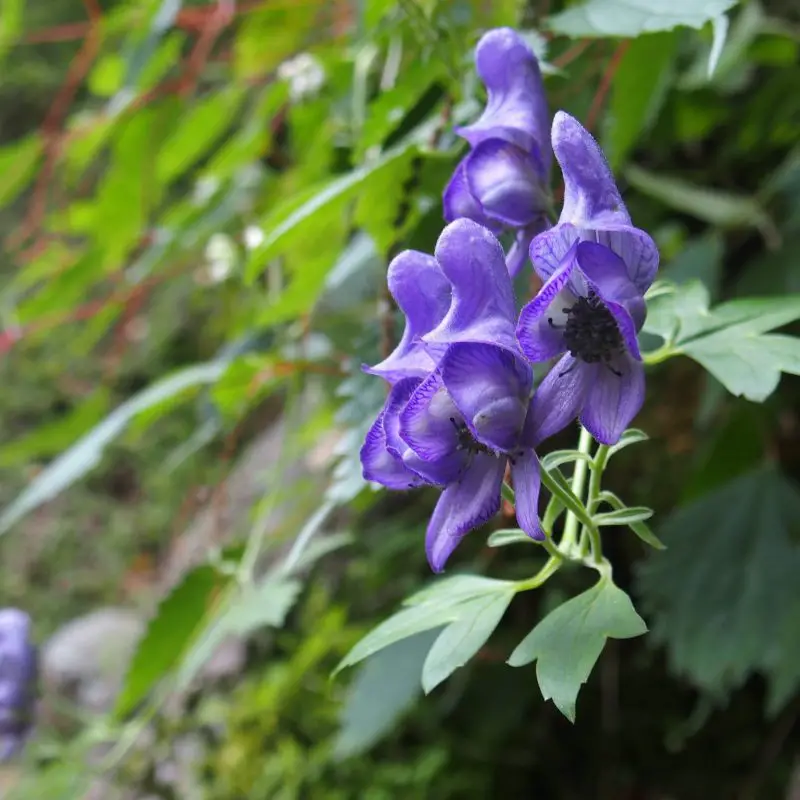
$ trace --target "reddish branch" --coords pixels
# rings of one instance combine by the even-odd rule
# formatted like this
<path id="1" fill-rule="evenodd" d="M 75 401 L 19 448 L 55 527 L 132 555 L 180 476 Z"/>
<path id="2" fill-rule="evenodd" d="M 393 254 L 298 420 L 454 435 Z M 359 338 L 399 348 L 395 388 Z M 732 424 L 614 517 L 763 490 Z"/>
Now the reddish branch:
<path id="1" fill-rule="evenodd" d="M 613 54 L 602 76 L 596 93 L 586 119 L 586 128 L 592 132 L 598 119 L 614 77 L 623 57 L 627 51 L 630 43 L 628 40 L 619 45 Z"/>

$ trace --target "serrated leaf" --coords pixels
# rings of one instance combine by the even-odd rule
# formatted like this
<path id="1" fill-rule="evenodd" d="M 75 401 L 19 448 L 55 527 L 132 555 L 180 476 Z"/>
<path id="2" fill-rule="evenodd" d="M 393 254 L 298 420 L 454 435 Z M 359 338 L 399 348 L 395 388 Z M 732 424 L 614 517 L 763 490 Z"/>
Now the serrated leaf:
<path id="1" fill-rule="evenodd" d="M 613 78 L 609 108 L 603 132 L 603 146 L 613 170 L 617 170 L 625 162 L 643 133 L 647 131 L 657 117 L 665 98 L 672 74 L 676 51 L 677 36 L 673 31 L 639 37 L 632 42 L 625 53 Z"/>
<path id="2" fill-rule="evenodd" d="M 644 330 L 664 337 L 679 352 L 686 354 L 701 364 L 732 393 L 762 403 L 777 387 L 781 372 L 800 375 L 800 339 L 766 332 L 800 319 L 800 294 L 781 297 L 736 299 L 708 309 L 708 291 L 700 284 L 695 282 L 682 287 L 673 287 L 669 293 L 662 294 L 648 305 L 649 314 Z"/>
<path id="3" fill-rule="evenodd" d="M 101 422 L 52 462 L 35 477 L 28 486 L 0 515 L 0 534 L 4 533 L 23 517 L 44 503 L 55 497 L 90 471 L 99 463 L 106 446 L 123 432 L 136 417 L 154 407 L 173 400 L 188 390 L 215 380 L 224 372 L 225 364 L 221 362 L 210 362 L 185 369 L 161 380 L 131 398 L 116 409 Z"/>
<path id="4" fill-rule="evenodd" d="M 472 576 L 457 576 L 437 582 L 407 599 L 402 609 L 379 625 L 358 642 L 341 661 L 335 672 L 359 662 L 396 642 L 421 632 L 445 626 L 460 619 L 462 606 L 476 599 L 502 595 L 515 591 L 516 584 L 512 582 Z"/>
<path id="5" fill-rule="evenodd" d="M 747 473 L 674 512 L 661 526 L 670 549 L 644 562 L 638 570 L 638 593 L 651 619 L 654 639 L 666 646 L 671 670 L 717 698 L 742 685 L 752 673 L 759 672 L 780 683 L 780 694 L 785 697 L 787 686 L 800 686 L 800 665 L 787 645 L 786 626 L 797 621 L 797 577 L 800 572 L 800 547 L 791 537 L 800 531 L 800 491 L 772 465 Z"/>
<path id="6" fill-rule="evenodd" d="M 573 37 L 635 37 L 641 34 L 671 30 L 676 27 L 683 26 L 699 29 L 709 21 L 732 8 L 738 0 L 589 0 L 579 6 L 565 10 L 547 19 L 547 27 L 554 32 Z"/>
<path id="7" fill-rule="evenodd" d="M 120 717 L 127 715 L 147 694 L 152 688 L 176 666 L 202 627 L 202 623 L 209 611 L 215 598 L 228 579 L 209 565 L 203 565 L 189 572 L 177 586 L 161 601 L 138 647 L 130 665 L 123 688 L 117 700 L 115 712 Z"/>
<path id="8" fill-rule="evenodd" d="M 424 632 L 399 641 L 370 657 L 359 671 L 350 686 L 340 716 L 340 728 L 334 744 L 334 758 L 343 759 L 365 752 L 390 731 L 398 719 L 417 699 L 421 693 L 420 678 L 424 661 L 434 641 L 438 635 L 438 630 Z"/>
<path id="9" fill-rule="evenodd" d="M 635 610 L 628 595 L 607 578 L 602 578 L 594 587 L 562 604 L 541 621 L 515 649 L 507 662 L 512 666 L 518 667 L 537 661 L 537 677 L 544 700 L 550 699 L 570 721 L 575 722 L 576 701 L 581 685 L 585 683 L 608 638 L 624 639 L 638 636 L 647 632 L 647 626 Z"/>
<path id="10" fill-rule="evenodd" d="M 430 650 L 424 664 L 422 672 L 422 685 L 426 695 L 453 673 L 457 669 L 463 666 L 478 652 L 498 625 L 514 595 L 516 588 L 512 583 L 502 592 L 472 599 L 460 605 L 458 618 L 443 630 Z"/>
<path id="11" fill-rule="evenodd" d="M 613 511 L 596 514 L 593 519 L 597 526 L 607 526 L 624 525 L 626 526 L 649 519 L 653 516 L 653 511 L 649 508 L 641 506 L 632 506 L 618 509 Z"/>
<path id="12" fill-rule="evenodd" d="M 501 529 L 492 532 L 488 538 L 487 542 L 487 546 L 493 548 L 503 547 L 509 545 L 517 543 L 534 543 L 533 539 L 521 529 Z"/>
<path id="13" fill-rule="evenodd" d="M 609 457 L 623 449 L 633 444 L 648 440 L 650 438 L 643 430 L 631 428 L 626 430 L 622 435 L 617 443 L 609 448 L 608 455 Z"/>

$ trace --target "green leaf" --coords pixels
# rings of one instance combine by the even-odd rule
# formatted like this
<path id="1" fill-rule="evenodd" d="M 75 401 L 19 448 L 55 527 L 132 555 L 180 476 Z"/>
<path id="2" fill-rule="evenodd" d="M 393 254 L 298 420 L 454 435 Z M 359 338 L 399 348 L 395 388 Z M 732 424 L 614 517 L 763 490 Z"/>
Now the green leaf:
<path id="1" fill-rule="evenodd" d="M 492 532 L 488 538 L 487 542 L 487 546 L 493 548 L 503 547 L 512 544 L 525 542 L 530 544 L 533 543 L 533 539 L 521 529 L 501 529 Z"/>
<path id="2" fill-rule="evenodd" d="M 524 666 L 537 659 L 537 677 L 544 699 L 550 699 L 570 721 L 575 722 L 576 701 L 581 685 L 585 683 L 608 638 L 624 639 L 638 636 L 647 632 L 647 626 L 635 610 L 628 595 L 607 578 L 602 578 L 594 587 L 564 603 L 542 620 L 514 650 L 507 662 L 514 667 Z"/>
<path id="3" fill-rule="evenodd" d="M 617 170 L 625 162 L 641 137 L 650 127 L 656 118 L 663 104 L 672 75 L 678 36 L 672 31 L 640 37 L 634 40 L 625 53 L 613 78 L 611 98 L 604 128 L 603 145 L 613 170 Z"/>
<path id="4" fill-rule="evenodd" d="M 35 170 L 43 153 L 43 142 L 40 135 L 31 135 L 0 149 L 0 205 L 5 205 L 13 201 L 25 187 Z"/>
<path id="5" fill-rule="evenodd" d="M 763 402 L 777 387 L 781 372 L 800 375 L 800 339 L 766 332 L 800 319 L 800 294 L 781 297 L 735 299 L 708 310 L 708 291 L 699 283 L 695 282 L 681 287 L 675 287 L 648 303 L 648 317 L 643 330 L 661 336 L 678 352 L 686 354 L 701 364 L 732 393 L 756 402 Z"/>
<path id="6" fill-rule="evenodd" d="M 666 549 L 666 545 L 657 537 L 645 522 L 634 520 L 625 524 L 644 542 L 655 549 L 660 550 Z M 616 495 L 609 491 L 602 491 L 599 496 L 600 501 L 610 504 L 613 508 L 621 510 L 627 508 L 624 502 Z"/>
<path id="7" fill-rule="evenodd" d="M 515 591 L 516 584 L 512 581 L 505 581 L 467 575 L 442 580 L 407 599 L 404 604 L 404 608 L 375 628 L 355 645 L 336 668 L 335 672 L 359 662 L 396 642 L 421 632 L 444 626 L 457 621 L 462 617 L 462 606 L 467 606 L 465 614 L 478 613 L 477 607 L 470 607 L 470 601 L 511 594 Z"/>
<path id="8" fill-rule="evenodd" d="M 707 76 L 709 80 L 713 77 L 718 64 L 727 38 L 729 27 L 729 20 L 727 16 L 723 14 L 716 17 L 712 20 L 712 30 L 713 34 L 712 45 L 708 60 L 707 72 Z"/>
<path id="9" fill-rule="evenodd" d="M 147 694 L 150 690 L 176 666 L 200 630 L 215 598 L 228 579 L 207 564 L 190 571 L 179 584 L 162 600 L 143 637 L 132 660 L 123 688 L 117 700 L 116 714 L 121 717 L 127 715 Z"/>
<path id="10" fill-rule="evenodd" d="M 649 440 L 649 436 L 643 431 L 639 429 L 632 428 L 626 430 L 622 435 L 617 443 L 609 448 L 608 455 L 609 457 L 630 445 Z"/>
<path id="11" fill-rule="evenodd" d="M 225 615 L 223 625 L 227 632 L 235 633 L 241 636 L 245 636 L 262 627 L 281 627 L 284 623 L 287 615 L 296 602 L 302 588 L 302 583 L 296 579 L 281 578 L 274 576 L 269 576 L 255 585 L 245 587 L 234 599 Z"/>
<path id="12" fill-rule="evenodd" d="M 628 526 L 648 519 L 652 517 L 653 513 L 652 509 L 641 506 L 632 506 L 617 509 L 613 511 L 596 514 L 593 519 L 597 526 L 608 526 L 623 525 Z"/>
<path id="13" fill-rule="evenodd" d="M 591 457 L 587 454 L 572 450 L 555 450 L 541 458 L 541 464 L 542 468 L 549 472 L 553 471 L 564 464 L 580 460 L 591 462 Z"/>
<path id="14" fill-rule="evenodd" d="M 424 632 L 399 641 L 370 657 L 359 671 L 349 688 L 340 716 L 340 728 L 334 744 L 334 757 L 338 759 L 348 758 L 366 751 L 389 732 L 403 713 L 412 706 L 421 693 L 420 678 L 424 661 L 439 631 L 434 630 Z"/>
<path id="15" fill-rule="evenodd" d="M 559 499 L 565 508 L 575 514 L 578 520 L 584 524 L 591 526 L 592 522 L 584 505 L 575 495 L 559 469 L 546 470 L 542 469 L 540 474 L 542 482 L 551 493 L 553 495 Z"/>
<path id="16" fill-rule="evenodd" d="M 773 231 L 775 225 L 755 198 L 749 196 L 696 185 L 682 179 L 652 173 L 634 165 L 630 165 L 625 171 L 625 177 L 634 188 L 673 209 L 722 228 L 741 228 L 754 227 L 762 231 Z"/>
<path id="17" fill-rule="evenodd" d="M 457 669 L 465 665 L 482 647 L 501 620 L 516 591 L 516 586 L 512 583 L 501 591 L 470 600 L 460 605 L 458 618 L 443 630 L 430 650 L 424 664 L 422 674 L 422 685 L 426 695 L 453 673 Z"/>
<path id="18" fill-rule="evenodd" d="M 707 22 L 729 10 L 736 4 L 736 0 L 588 0 L 577 7 L 568 9 L 547 19 L 547 27 L 554 32 L 575 38 L 584 37 L 635 37 L 641 34 L 671 30 L 679 25 L 699 29 Z"/>
<path id="19" fill-rule="evenodd" d="M 124 431 L 134 418 L 155 406 L 173 402 L 188 390 L 217 380 L 226 368 L 223 362 L 210 362 L 185 369 L 161 380 L 136 395 L 117 408 L 100 423 L 40 472 L 28 486 L 0 515 L 0 534 L 4 533 L 23 517 L 58 494 L 81 478 L 100 462 L 104 448 Z"/>
<path id="20" fill-rule="evenodd" d="M 654 639 L 666 646 L 671 670 L 719 698 L 743 684 L 754 671 L 767 675 L 772 690 L 785 696 L 786 686 L 800 687 L 800 663 L 787 645 L 791 637 L 796 643 L 798 614 L 797 577 L 800 573 L 800 546 L 791 538 L 800 533 L 800 491 L 772 465 L 747 473 L 672 513 L 661 526 L 669 550 L 640 564 L 637 578 L 639 595 L 651 619 Z M 788 628 L 793 628 L 793 635 L 787 638 Z"/>

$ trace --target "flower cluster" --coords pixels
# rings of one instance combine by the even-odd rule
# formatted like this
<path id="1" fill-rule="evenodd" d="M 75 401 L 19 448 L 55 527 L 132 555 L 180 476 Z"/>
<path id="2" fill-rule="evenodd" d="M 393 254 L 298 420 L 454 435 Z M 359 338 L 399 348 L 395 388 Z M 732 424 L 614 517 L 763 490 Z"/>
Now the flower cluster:
<path id="1" fill-rule="evenodd" d="M 30 638 L 30 618 L 23 612 L 12 608 L 0 609 L 0 761 L 4 761 L 19 752 L 32 725 L 37 675 L 37 651 Z"/>
<path id="2" fill-rule="evenodd" d="M 388 268 L 389 289 L 406 318 L 406 329 L 396 349 L 382 362 L 366 370 L 385 379 L 391 386 L 385 406 L 369 431 L 361 453 L 364 477 L 399 491 L 428 484 L 444 489 L 428 525 L 426 548 L 430 566 L 438 573 L 465 534 L 497 514 L 506 470 L 515 488 L 517 523 L 534 539 L 543 539 L 537 514 L 541 470 L 533 448 L 577 419 L 600 443 L 616 443 L 644 400 L 644 374 L 636 337 L 645 319 L 644 293 L 655 278 L 659 255 L 652 239 L 632 224 L 601 149 L 587 131 L 570 115 L 557 111 L 547 138 L 548 114 L 538 63 L 524 41 L 509 28 L 487 32 L 476 49 L 477 69 L 488 89 L 488 105 L 477 123 L 459 131 L 472 147 L 444 191 L 445 216 L 450 222 L 440 236 L 433 256 L 410 250 L 397 255 Z M 527 259 L 518 257 L 522 242 L 544 287 L 519 313 L 511 280 Z M 542 213 L 550 204 L 548 186 L 551 152 L 561 166 L 565 187 L 561 217 L 547 230 Z M 534 392 L 531 364 L 562 356 Z M 494 234 L 513 228 L 516 238 L 507 255 Z"/>

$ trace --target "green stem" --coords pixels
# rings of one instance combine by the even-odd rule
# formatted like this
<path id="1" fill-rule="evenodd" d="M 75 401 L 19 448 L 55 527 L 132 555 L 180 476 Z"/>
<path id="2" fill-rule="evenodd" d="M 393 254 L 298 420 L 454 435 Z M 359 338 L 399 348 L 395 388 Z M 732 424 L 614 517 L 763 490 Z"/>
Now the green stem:
<path id="1" fill-rule="evenodd" d="M 535 575 L 528 579 L 520 581 L 516 585 L 516 591 L 519 592 L 537 588 L 546 582 L 561 566 L 563 559 L 560 555 L 552 555 L 544 565 Z"/>
<path id="2" fill-rule="evenodd" d="M 559 548 L 564 552 L 569 552 L 575 543 L 578 530 L 578 520 L 573 512 L 568 511 L 565 523 L 564 532 Z M 578 499 L 582 501 L 586 482 L 588 463 L 586 459 L 579 459 L 575 465 L 571 486 L 572 491 Z M 581 428 L 578 446 L 578 451 L 587 454 L 591 451 L 592 440 L 591 434 L 585 428 Z"/>
<path id="3" fill-rule="evenodd" d="M 643 354 L 642 355 L 642 359 L 644 364 L 649 366 L 656 365 L 665 361 L 670 358 L 681 354 L 680 350 L 669 344 L 667 344 L 657 349 Z"/>
<path id="4" fill-rule="evenodd" d="M 610 451 L 610 446 L 600 443 L 593 459 L 586 503 L 587 512 L 591 516 L 595 513 L 599 502 L 603 473 L 607 463 Z M 602 560 L 602 545 L 600 533 L 598 527 L 594 524 L 584 526 L 585 535 L 588 537 L 591 556 L 594 563 L 599 564 Z"/>

